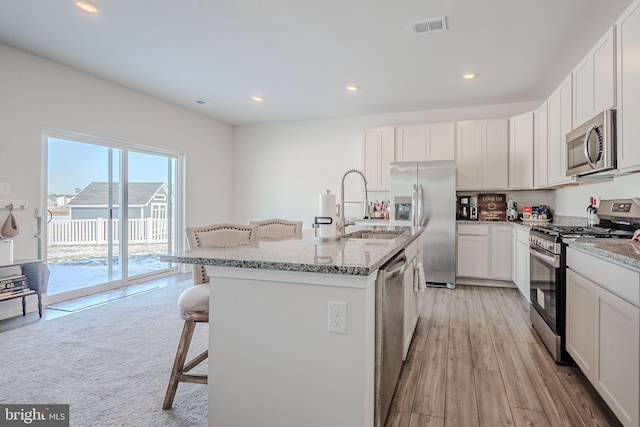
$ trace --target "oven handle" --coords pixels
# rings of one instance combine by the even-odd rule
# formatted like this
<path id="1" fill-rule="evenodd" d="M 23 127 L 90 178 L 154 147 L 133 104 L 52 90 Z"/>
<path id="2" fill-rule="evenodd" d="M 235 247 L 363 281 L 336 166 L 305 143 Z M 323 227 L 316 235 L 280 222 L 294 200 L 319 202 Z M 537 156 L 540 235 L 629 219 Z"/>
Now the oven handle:
<path id="1" fill-rule="evenodd" d="M 554 267 L 555 268 L 559 268 L 560 266 L 560 261 L 558 256 L 550 256 L 545 254 L 541 252 L 535 247 L 530 245 L 530 252 L 531 256 L 535 257 Z"/>

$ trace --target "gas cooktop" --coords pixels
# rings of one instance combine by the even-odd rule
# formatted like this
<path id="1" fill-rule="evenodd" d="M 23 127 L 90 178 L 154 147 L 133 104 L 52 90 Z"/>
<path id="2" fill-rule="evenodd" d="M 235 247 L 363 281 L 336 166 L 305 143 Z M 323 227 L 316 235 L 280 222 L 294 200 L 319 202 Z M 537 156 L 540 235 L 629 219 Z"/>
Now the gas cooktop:
<path id="1" fill-rule="evenodd" d="M 594 226 L 596 227 L 572 226 L 549 226 L 547 227 L 535 226 L 531 229 L 549 236 L 553 236 L 569 238 L 630 238 L 634 235 L 632 231 Z"/>

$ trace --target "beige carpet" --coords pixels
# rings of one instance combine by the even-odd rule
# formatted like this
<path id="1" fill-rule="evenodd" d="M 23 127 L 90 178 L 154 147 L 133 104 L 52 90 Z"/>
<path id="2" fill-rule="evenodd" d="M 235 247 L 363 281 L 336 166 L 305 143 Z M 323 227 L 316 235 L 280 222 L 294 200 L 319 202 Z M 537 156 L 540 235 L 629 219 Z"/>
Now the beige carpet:
<path id="1" fill-rule="evenodd" d="M 107 426 L 207 426 L 207 390 L 205 385 L 181 383 L 172 409 L 164 412 L 161 407 L 183 323 L 178 314 L 176 299 L 193 282 L 187 281 L 146 292 L 58 318 L 40 322 L 0 334 L 0 403 L 39 404 L 70 404 L 70 425 L 80 427 Z M 207 325 L 197 325 L 191 353 L 196 354 L 207 347 Z M 206 362 L 199 371 L 206 372 Z"/>

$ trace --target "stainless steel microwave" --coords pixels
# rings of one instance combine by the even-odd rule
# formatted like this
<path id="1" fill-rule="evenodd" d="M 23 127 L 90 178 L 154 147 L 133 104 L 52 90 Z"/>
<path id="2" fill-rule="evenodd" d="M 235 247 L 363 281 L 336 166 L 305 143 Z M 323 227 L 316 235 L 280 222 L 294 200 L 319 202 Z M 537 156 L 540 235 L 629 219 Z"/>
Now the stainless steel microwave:
<path id="1" fill-rule="evenodd" d="M 567 134 L 566 138 L 567 150 L 567 176 L 580 176 L 615 169 L 616 165 L 616 151 L 615 147 L 616 137 L 616 111 L 609 108 Z"/>

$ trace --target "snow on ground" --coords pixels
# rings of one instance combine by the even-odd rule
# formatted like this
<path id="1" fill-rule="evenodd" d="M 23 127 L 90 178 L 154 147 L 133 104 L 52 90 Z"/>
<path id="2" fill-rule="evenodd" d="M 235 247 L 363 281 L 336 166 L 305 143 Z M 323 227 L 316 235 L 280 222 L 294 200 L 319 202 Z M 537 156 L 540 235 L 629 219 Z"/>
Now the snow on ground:
<path id="1" fill-rule="evenodd" d="M 120 267 L 117 256 L 117 248 L 114 249 L 112 277 L 109 279 L 107 245 L 79 245 L 75 246 L 48 246 L 48 266 L 51 273 L 50 275 L 47 293 L 51 295 L 80 288 L 99 284 L 114 280 L 121 279 Z M 140 244 L 129 246 L 129 277 L 168 268 L 170 264 L 159 261 L 159 255 L 169 252 L 166 244 L 157 244 L 151 245 Z"/>

